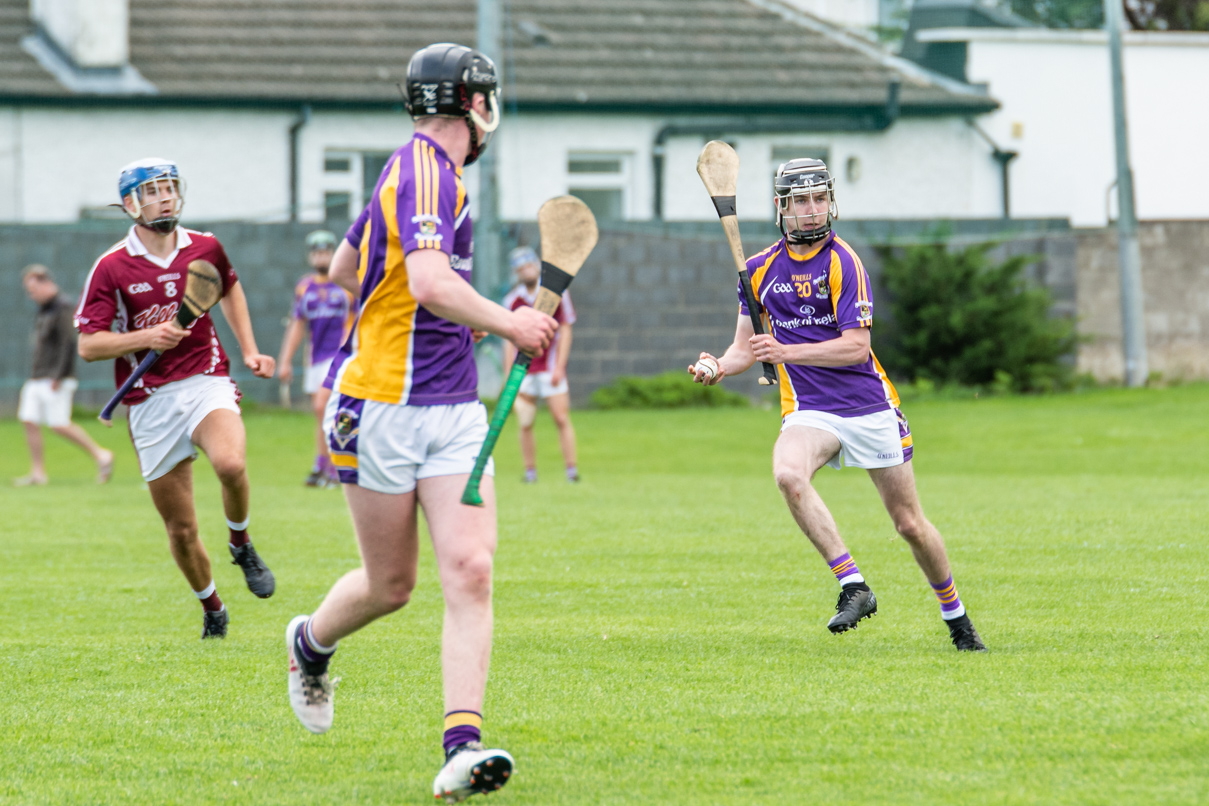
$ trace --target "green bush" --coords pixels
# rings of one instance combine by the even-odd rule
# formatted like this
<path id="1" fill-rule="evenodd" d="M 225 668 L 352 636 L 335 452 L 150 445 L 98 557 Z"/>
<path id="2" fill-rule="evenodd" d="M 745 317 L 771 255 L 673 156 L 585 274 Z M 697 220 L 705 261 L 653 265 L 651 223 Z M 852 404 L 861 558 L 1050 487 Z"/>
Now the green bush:
<path id="1" fill-rule="evenodd" d="M 591 396 L 591 403 L 595 408 L 608 409 L 678 408 L 687 407 L 745 407 L 751 404 L 746 396 L 727 390 L 720 386 L 705 386 L 695 383 L 690 375 L 683 371 L 669 371 L 652 377 L 620 376 L 610 385 L 596 389 Z"/>
<path id="2" fill-rule="evenodd" d="M 1048 315 L 1053 302 L 1048 289 L 1027 283 L 1022 271 L 1038 258 L 1019 255 L 993 265 L 987 254 L 995 245 L 988 242 L 953 251 L 943 241 L 911 246 L 903 250 L 883 249 L 884 284 L 889 294 L 890 323 L 878 331 L 875 351 L 889 374 L 913 382 L 922 377 L 941 385 L 955 384 L 980 387 L 997 392 L 1046 391 L 1071 385 L 1071 364 L 1063 360 L 1077 344 L 1072 321 Z"/>

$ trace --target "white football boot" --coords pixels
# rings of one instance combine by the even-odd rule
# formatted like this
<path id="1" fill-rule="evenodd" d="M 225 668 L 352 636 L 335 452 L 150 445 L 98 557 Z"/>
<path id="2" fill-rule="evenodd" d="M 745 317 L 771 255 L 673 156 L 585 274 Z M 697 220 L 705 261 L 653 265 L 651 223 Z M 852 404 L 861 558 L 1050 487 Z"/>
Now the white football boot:
<path id="1" fill-rule="evenodd" d="M 455 751 L 446 761 L 433 783 L 434 797 L 448 804 L 458 803 L 477 793 L 487 794 L 504 787 L 513 772 L 514 761 L 510 754 L 501 749 L 485 749 L 480 742 L 470 742 Z"/>
<path id="2" fill-rule="evenodd" d="M 288 686 L 290 703 L 297 717 L 305 728 L 313 733 L 320 734 L 326 732 L 332 726 L 334 713 L 333 698 L 333 686 L 326 671 L 320 675 L 307 675 L 295 655 L 294 642 L 299 627 L 307 620 L 308 616 L 300 615 L 293 618 L 287 627 L 285 637 L 289 660 Z"/>

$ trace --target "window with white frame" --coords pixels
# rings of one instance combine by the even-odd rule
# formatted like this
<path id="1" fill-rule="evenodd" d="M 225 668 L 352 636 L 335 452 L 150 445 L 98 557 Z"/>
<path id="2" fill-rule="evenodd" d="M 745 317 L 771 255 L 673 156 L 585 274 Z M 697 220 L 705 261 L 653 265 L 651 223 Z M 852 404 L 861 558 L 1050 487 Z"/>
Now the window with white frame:
<path id="1" fill-rule="evenodd" d="M 633 157 L 632 153 L 573 151 L 568 153 L 567 164 L 568 194 L 578 197 L 586 203 L 598 220 L 604 221 L 625 219 L 629 217 L 630 189 Z"/>
<path id="2" fill-rule="evenodd" d="M 369 201 L 381 173 L 393 152 L 389 151 L 362 151 L 327 149 L 324 155 L 324 167 L 322 185 L 324 200 L 325 220 L 347 220 L 355 218 Z"/>

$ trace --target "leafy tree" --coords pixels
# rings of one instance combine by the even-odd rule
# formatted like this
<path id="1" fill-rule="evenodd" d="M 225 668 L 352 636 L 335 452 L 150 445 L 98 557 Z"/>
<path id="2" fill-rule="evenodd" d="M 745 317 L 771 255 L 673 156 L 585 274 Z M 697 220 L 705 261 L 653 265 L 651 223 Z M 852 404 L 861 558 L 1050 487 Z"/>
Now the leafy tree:
<path id="1" fill-rule="evenodd" d="M 1209 0 L 1114 0 L 1123 3 L 1124 12 L 1132 28 L 1136 30 L 1209 30 Z M 1097 29 L 1104 27 L 1104 0 L 998 0 L 999 7 L 1025 19 L 1050 28 Z"/>
<path id="2" fill-rule="evenodd" d="M 1209 30 L 1209 0 L 1125 0 L 1124 5 L 1126 15 L 1132 27 L 1138 30 Z"/>
<path id="3" fill-rule="evenodd" d="M 1102 28 L 1104 23 L 1104 0 L 1003 0 L 1000 4 L 1005 9 L 1023 18 L 1051 28 L 1084 29 Z"/>
<path id="4" fill-rule="evenodd" d="M 1036 256 L 1016 256 L 994 265 L 987 255 L 995 244 L 985 243 L 951 251 L 942 240 L 898 249 L 882 248 L 884 284 L 888 293 L 891 322 L 876 332 L 878 358 L 892 375 L 913 381 L 922 377 L 937 383 L 1012 389 L 1020 392 L 1048 390 L 1068 386 L 1072 368 L 1062 359 L 1071 352 L 1077 340 L 1070 320 L 1049 317 L 1052 300 L 1049 290 L 1029 283 L 1023 275 L 1024 269 L 1036 261 Z"/>

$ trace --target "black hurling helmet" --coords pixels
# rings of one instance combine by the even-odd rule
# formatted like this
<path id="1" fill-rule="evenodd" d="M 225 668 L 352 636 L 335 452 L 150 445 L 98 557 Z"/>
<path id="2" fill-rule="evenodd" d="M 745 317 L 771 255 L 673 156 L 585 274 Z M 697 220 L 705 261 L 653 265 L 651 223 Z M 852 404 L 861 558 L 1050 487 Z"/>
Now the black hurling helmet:
<path id="1" fill-rule="evenodd" d="M 838 208 L 835 200 L 834 181 L 823 161 L 811 158 L 798 158 L 780 165 L 776 173 L 774 185 L 778 227 L 789 242 L 797 244 L 810 244 L 822 239 L 831 231 L 833 219 L 838 218 Z M 819 221 L 820 214 L 797 216 L 794 204 L 795 197 L 808 197 L 821 190 L 827 191 L 828 207 L 825 221 Z"/>
<path id="2" fill-rule="evenodd" d="M 405 100 L 408 111 L 413 118 L 432 116 L 452 117 L 465 119 L 470 132 L 470 149 L 465 164 L 472 164 L 487 146 L 500 121 L 498 80 L 494 63 L 484 54 L 468 47 L 451 43 L 439 43 L 422 48 L 413 55 L 407 67 Z M 490 120 L 486 120 L 470 107 L 475 92 L 486 96 L 491 115 Z M 486 133 L 479 142 L 475 124 Z"/>

